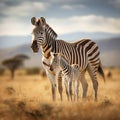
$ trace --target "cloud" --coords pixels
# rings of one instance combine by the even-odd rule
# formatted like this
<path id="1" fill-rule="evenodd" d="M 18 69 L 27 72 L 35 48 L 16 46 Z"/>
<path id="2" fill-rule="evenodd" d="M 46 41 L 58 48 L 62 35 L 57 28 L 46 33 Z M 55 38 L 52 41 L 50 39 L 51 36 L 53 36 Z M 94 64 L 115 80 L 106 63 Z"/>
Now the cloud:
<path id="1" fill-rule="evenodd" d="M 99 32 L 114 33 L 114 34 L 116 33 L 120 33 L 120 23 L 119 25 L 120 18 L 117 19 L 113 18 L 108 18 L 101 16 L 91 15 L 87 15 L 89 16 L 75 16 L 63 19 L 59 19 L 55 18 L 49 19 L 49 24 L 55 28 L 56 32 L 60 34 L 64 34 L 76 32 Z"/>
<path id="2" fill-rule="evenodd" d="M 70 10 L 74 9 L 78 8 L 76 9 L 81 8 L 86 8 L 86 6 L 82 4 L 78 4 L 77 6 L 77 4 L 71 5 L 65 4 L 67 5 L 62 5 L 61 8 L 66 10 Z"/>
<path id="3" fill-rule="evenodd" d="M 0 36 L 8 35 L 9 37 L 9 35 L 12 36 L 23 35 L 27 35 L 31 33 L 31 31 L 30 31 L 32 28 L 33 27 L 29 24 L 27 24 L 22 20 L 16 17 L 9 17 L 5 19 L 3 19 L 0 23 L 1 28 L 0 31 Z"/>
<path id="4" fill-rule="evenodd" d="M 83 1 L 85 0 L 50 0 L 48 1 L 50 2 L 53 4 L 68 4 L 66 3 L 75 4 L 73 3 L 77 4 L 75 3 Z M 46 0 L 43 1 L 47 1 L 49 0 Z"/>
<path id="5" fill-rule="evenodd" d="M 120 0 L 110 0 L 109 3 L 115 7 L 118 8 L 120 8 Z"/>
<path id="6" fill-rule="evenodd" d="M 108 33 L 119 34 L 120 32 L 120 23 L 119 25 L 120 18 L 109 18 L 101 16 L 92 15 L 88 15 L 86 16 L 76 16 L 65 18 L 59 19 L 61 18 L 50 18 L 46 19 L 47 22 L 57 33 L 62 35 L 65 34 L 79 32 L 88 32 L 92 33 L 97 32 L 104 32 Z M 33 27 L 30 22 L 24 22 L 24 20 L 18 18 L 14 16 L 15 17 L 9 17 L 5 19 L 1 20 L 0 25 L 1 26 L 0 35 L 30 35 L 30 34 L 32 31 Z"/>
<path id="7" fill-rule="evenodd" d="M 60 7 L 63 9 L 68 10 L 72 10 L 74 8 L 72 6 L 68 5 L 64 5 Z"/>
<path id="8" fill-rule="evenodd" d="M 47 8 L 51 5 L 49 3 L 41 2 L 32 2 L 24 1 L 26 2 L 22 2 L 16 5 L 12 6 L 13 5 L 8 5 L 4 3 L 1 3 L 0 6 L 1 7 L 0 10 L 1 10 L 0 13 L 7 16 L 20 16 L 18 17 L 23 16 L 27 16 L 32 14 L 30 13 L 35 13 L 39 11 L 40 12 L 47 10 Z"/>
<path id="9" fill-rule="evenodd" d="M 41 13 L 45 11 L 49 8 L 50 4 L 45 2 L 39 2 L 35 1 L 37 2 L 24 1 L 19 2 L 16 0 L 17 1 L 11 0 L 11 2 L 5 1 L 6 2 L 1 2 L 0 5 L 0 21 L 1 19 L 0 25 L 1 29 L 0 30 L 0 35 L 25 35 L 30 34 L 32 27 L 31 28 L 30 19 L 28 22 L 27 20 L 31 18 L 32 15 L 36 15 L 36 13 Z M 10 4 L 13 2 L 15 2 L 14 4 Z"/>

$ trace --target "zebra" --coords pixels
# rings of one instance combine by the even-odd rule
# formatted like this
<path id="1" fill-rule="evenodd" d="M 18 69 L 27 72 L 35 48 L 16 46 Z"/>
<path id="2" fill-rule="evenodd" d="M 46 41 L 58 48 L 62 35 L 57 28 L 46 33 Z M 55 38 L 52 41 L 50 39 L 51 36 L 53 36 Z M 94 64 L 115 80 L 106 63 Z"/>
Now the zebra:
<path id="1" fill-rule="evenodd" d="M 81 72 L 78 64 L 73 64 L 71 65 L 70 66 L 68 61 L 65 57 L 65 56 L 59 53 L 52 53 L 51 51 L 51 58 L 52 56 L 50 66 L 50 70 L 53 71 L 54 69 L 59 70 L 61 69 L 64 82 L 66 90 L 66 94 L 67 94 L 68 101 L 71 100 L 72 102 L 72 82 L 74 82 L 74 100 L 78 100 L 78 90 L 79 84 L 80 72 Z"/>
<path id="2" fill-rule="evenodd" d="M 85 78 L 85 74 L 86 70 L 87 70 L 91 78 L 93 84 L 95 99 L 96 101 L 97 99 L 98 84 L 97 77 L 97 73 L 98 71 L 103 78 L 105 80 L 101 62 L 100 57 L 100 51 L 98 45 L 93 41 L 89 39 L 83 39 L 78 41 L 72 42 L 67 42 L 63 40 L 59 40 L 55 38 L 57 38 L 57 34 L 56 33 L 46 22 L 45 18 L 43 17 L 41 17 L 37 19 L 34 17 L 31 18 L 31 23 L 35 26 L 32 32 L 32 42 L 33 40 L 31 47 L 33 51 L 34 52 L 38 52 L 40 47 L 42 51 L 42 59 L 43 67 L 45 68 L 46 72 L 47 75 L 51 82 L 52 90 L 52 96 L 53 100 L 55 100 L 56 82 L 55 74 L 58 74 L 58 83 L 59 81 L 58 87 L 61 99 L 62 101 L 62 91 L 63 91 L 62 87 L 61 72 L 57 73 L 55 72 L 57 71 L 51 71 L 49 70 L 50 62 L 51 57 L 50 52 L 59 53 L 63 54 L 65 57 L 69 59 L 69 64 L 78 64 L 82 69 L 81 78 L 81 82 L 83 91 L 82 94 L 82 98 L 86 98 L 87 88 L 88 88 L 88 84 Z"/>

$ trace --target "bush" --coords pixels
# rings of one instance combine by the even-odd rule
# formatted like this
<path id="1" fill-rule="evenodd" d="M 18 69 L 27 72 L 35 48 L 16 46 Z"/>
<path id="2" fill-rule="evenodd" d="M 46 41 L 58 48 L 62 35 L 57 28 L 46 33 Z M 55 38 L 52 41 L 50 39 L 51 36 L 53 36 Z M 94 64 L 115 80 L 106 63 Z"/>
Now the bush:
<path id="1" fill-rule="evenodd" d="M 26 74 L 29 75 L 40 74 L 40 68 L 35 68 L 37 67 L 33 68 L 27 68 L 26 70 Z"/>
<path id="2" fill-rule="evenodd" d="M 3 75 L 5 71 L 4 69 L 0 69 L 0 75 Z"/>
<path id="3" fill-rule="evenodd" d="M 40 74 L 42 77 L 46 77 L 46 73 L 44 69 L 43 68 L 40 70 Z"/>

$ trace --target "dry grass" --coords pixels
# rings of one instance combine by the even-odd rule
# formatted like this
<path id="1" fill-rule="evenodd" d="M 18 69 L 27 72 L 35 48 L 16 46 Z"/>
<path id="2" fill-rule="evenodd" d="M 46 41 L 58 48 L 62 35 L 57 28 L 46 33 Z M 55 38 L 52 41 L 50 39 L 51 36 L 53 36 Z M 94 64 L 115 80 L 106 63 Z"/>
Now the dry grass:
<path id="1" fill-rule="evenodd" d="M 63 102 L 60 101 L 58 91 L 57 94 L 57 101 L 52 103 L 51 96 L 50 83 L 48 79 L 44 78 L 39 75 L 28 75 L 18 73 L 17 72 L 14 80 L 10 80 L 9 72 L 6 72 L 4 76 L 0 76 L 0 120 L 51 120 L 49 119 L 56 120 L 108 120 L 120 120 L 120 69 L 115 68 L 117 69 L 105 69 L 105 74 L 107 74 L 109 70 L 110 71 L 112 72 L 112 76 L 110 78 L 106 77 L 106 83 L 103 82 L 102 78 L 99 78 L 98 102 L 94 102 L 94 98 L 92 85 L 90 80 L 89 79 L 88 75 L 86 75 L 86 76 L 88 80 L 89 86 L 86 100 L 82 100 L 81 97 L 81 87 L 80 85 L 79 101 L 77 102 L 68 102 L 64 90 L 64 95 L 63 93 L 64 98 Z"/>

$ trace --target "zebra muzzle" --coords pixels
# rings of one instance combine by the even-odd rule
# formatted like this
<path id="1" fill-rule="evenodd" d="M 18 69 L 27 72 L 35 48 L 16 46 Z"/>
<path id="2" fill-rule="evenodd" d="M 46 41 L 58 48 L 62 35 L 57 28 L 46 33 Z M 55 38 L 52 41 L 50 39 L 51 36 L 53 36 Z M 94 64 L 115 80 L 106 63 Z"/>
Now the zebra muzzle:
<path id="1" fill-rule="evenodd" d="M 38 52 L 39 48 L 38 47 L 36 39 L 35 42 L 34 40 L 31 46 L 31 47 L 33 51 L 34 52 Z"/>
<path id="2" fill-rule="evenodd" d="M 38 49 L 40 48 L 36 47 L 31 46 L 31 47 L 33 51 L 34 52 L 38 52 L 40 50 Z"/>

